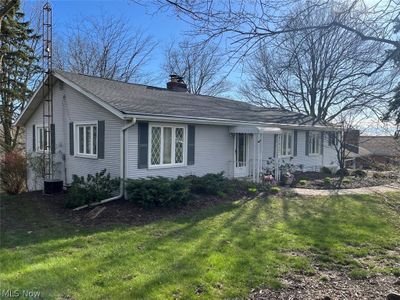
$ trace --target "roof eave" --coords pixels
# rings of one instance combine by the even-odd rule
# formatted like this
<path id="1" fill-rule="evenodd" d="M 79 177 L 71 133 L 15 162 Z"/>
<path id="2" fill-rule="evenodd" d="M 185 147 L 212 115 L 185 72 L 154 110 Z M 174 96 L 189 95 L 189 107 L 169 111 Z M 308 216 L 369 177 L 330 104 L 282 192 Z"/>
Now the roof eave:
<path id="1" fill-rule="evenodd" d="M 62 81 L 98 104 L 118 117 L 122 119 L 125 118 L 124 114 L 96 96 L 80 87 L 80 86 L 69 80 L 60 74 L 55 71 L 52 74 L 54 77 Z M 24 126 L 41 101 L 39 96 L 42 91 L 44 87 L 44 82 L 48 79 L 47 75 L 46 77 L 41 83 L 32 96 L 24 109 L 19 116 L 15 122 L 16 126 Z"/>
<path id="2" fill-rule="evenodd" d="M 219 125 L 234 126 L 242 125 L 249 126 L 254 126 L 275 127 L 291 129 L 298 129 L 302 130 L 307 129 L 326 131 L 327 129 L 331 130 L 335 130 L 335 127 L 318 125 L 312 125 L 290 124 L 279 123 L 257 122 L 251 122 L 239 120 L 229 119 L 210 118 L 198 117 L 182 116 L 178 116 L 159 114 L 130 113 L 126 113 L 123 115 L 127 118 L 136 118 L 137 120 L 150 121 L 165 121 L 186 123 L 205 124 Z"/>
<path id="3" fill-rule="evenodd" d="M 84 95 L 98 104 L 118 117 L 122 119 L 126 118 L 125 117 L 124 113 L 123 113 L 119 110 L 115 108 L 98 97 L 89 92 L 73 82 L 56 72 L 53 72 L 53 75 L 73 88 Z"/>
<path id="4" fill-rule="evenodd" d="M 39 86 L 29 100 L 27 104 L 20 114 L 15 122 L 16 127 L 17 126 L 24 126 L 29 118 L 29 116 L 33 113 L 40 101 L 39 97 L 37 97 L 40 92 L 42 92 L 43 86 L 44 81 L 47 80 L 47 75 L 45 79 L 45 80 L 42 81 Z M 33 106 L 31 105 L 36 104 Z M 31 112 L 30 113 L 30 114 L 27 113 Z"/>

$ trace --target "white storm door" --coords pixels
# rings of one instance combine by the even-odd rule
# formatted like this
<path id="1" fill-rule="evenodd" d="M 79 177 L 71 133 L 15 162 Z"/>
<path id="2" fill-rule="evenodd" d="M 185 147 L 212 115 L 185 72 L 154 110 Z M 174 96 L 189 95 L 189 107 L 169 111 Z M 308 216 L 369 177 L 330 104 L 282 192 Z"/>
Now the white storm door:
<path id="1" fill-rule="evenodd" d="M 248 175 L 248 137 L 246 134 L 242 133 L 235 133 L 234 138 L 234 177 L 247 177 Z"/>

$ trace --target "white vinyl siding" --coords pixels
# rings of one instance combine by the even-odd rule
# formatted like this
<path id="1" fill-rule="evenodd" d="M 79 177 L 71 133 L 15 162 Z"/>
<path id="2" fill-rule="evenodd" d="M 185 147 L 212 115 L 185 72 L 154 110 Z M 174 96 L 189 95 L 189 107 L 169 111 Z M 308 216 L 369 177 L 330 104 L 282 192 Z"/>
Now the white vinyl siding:
<path id="1" fill-rule="evenodd" d="M 89 123 L 77 123 L 75 126 L 75 136 L 76 152 L 77 156 L 89 157 L 96 158 L 97 156 L 97 124 L 93 122 Z"/>
<path id="2" fill-rule="evenodd" d="M 181 166 L 185 165 L 187 144 L 186 131 L 186 126 L 178 125 L 151 124 L 149 130 L 149 157 L 150 167 L 171 166 Z"/>
<path id="3" fill-rule="evenodd" d="M 138 126 L 133 126 L 127 130 L 127 137 L 126 151 L 127 155 L 126 168 L 126 174 L 127 178 L 143 178 L 151 176 L 160 176 L 173 177 L 191 175 L 201 176 L 210 173 L 216 173 L 223 172 L 227 176 L 232 176 L 234 164 L 233 158 L 234 156 L 233 137 L 229 132 L 229 126 L 202 125 L 195 125 L 195 165 L 186 165 L 187 157 L 187 142 L 184 142 L 184 155 L 186 155 L 184 159 L 185 164 L 180 167 L 166 166 L 162 167 L 156 166 L 150 166 L 150 159 L 148 168 L 138 169 Z M 185 137 L 187 141 L 187 129 L 185 131 Z M 150 151 L 150 138 L 149 140 L 149 153 Z M 181 126 L 187 128 L 186 124 Z"/>
<path id="4" fill-rule="evenodd" d="M 294 151 L 293 152 L 294 144 L 294 135 L 293 131 L 286 131 L 281 134 L 281 138 L 280 140 L 281 144 L 280 151 L 280 156 L 283 157 L 288 157 L 293 155 Z"/>

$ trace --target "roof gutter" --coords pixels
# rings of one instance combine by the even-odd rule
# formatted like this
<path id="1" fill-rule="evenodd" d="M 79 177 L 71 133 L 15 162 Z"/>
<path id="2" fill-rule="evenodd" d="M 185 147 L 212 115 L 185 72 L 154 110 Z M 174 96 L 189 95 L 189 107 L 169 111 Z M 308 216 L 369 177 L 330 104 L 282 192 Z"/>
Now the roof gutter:
<path id="1" fill-rule="evenodd" d="M 76 211 L 80 210 L 84 208 L 91 207 L 99 205 L 116 200 L 123 198 L 125 189 L 125 177 L 126 173 L 125 171 L 126 151 L 125 147 L 126 141 L 125 134 L 126 130 L 135 125 L 137 121 L 136 118 L 131 118 L 129 123 L 123 127 L 121 128 L 120 135 L 120 155 L 121 159 L 120 170 L 120 190 L 118 195 L 116 196 L 105 199 L 98 202 L 92 203 L 75 208 L 74 211 Z"/>
<path id="2" fill-rule="evenodd" d="M 253 126 L 274 127 L 296 129 L 306 129 L 321 130 L 321 131 L 329 129 L 330 131 L 338 129 L 333 126 L 311 125 L 288 124 L 280 123 L 254 122 L 249 122 L 229 119 L 207 118 L 202 117 L 178 116 L 146 114 L 125 114 L 126 117 L 135 118 L 138 120 L 149 121 L 164 121 L 185 123 L 206 124 L 233 126 L 243 125 L 246 126 Z"/>

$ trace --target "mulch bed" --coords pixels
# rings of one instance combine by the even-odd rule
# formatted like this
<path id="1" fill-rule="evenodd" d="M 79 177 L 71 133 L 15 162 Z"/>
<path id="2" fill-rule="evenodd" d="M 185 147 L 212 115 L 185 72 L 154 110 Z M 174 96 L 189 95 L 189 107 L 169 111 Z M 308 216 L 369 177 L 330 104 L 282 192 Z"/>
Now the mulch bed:
<path id="1" fill-rule="evenodd" d="M 348 277 L 345 273 L 337 271 L 318 271 L 315 275 L 311 276 L 299 275 L 289 275 L 281 280 L 287 287 L 279 290 L 263 289 L 253 291 L 249 298 L 253 300 L 258 299 L 268 299 L 273 300 L 277 299 L 305 300 L 337 300 L 370 299 L 386 299 L 387 295 L 391 293 L 400 293 L 400 279 L 393 276 L 381 275 L 362 280 L 352 279 Z"/>
<path id="2" fill-rule="evenodd" d="M 291 187 L 323 190 L 329 190 L 338 189 L 338 184 L 339 178 L 331 175 L 325 175 L 321 173 L 317 172 L 306 172 L 301 174 L 298 174 L 293 186 Z M 348 176 L 346 179 L 350 179 L 350 182 L 342 182 L 340 189 L 350 189 L 368 187 L 378 186 L 392 184 L 400 184 L 400 177 L 392 174 L 390 175 L 377 178 L 371 176 L 363 177 Z M 332 177 L 332 184 L 328 186 L 324 184 L 324 177 Z M 299 182 L 302 179 L 307 179 L 307 185 L 300 185 Z"/>
<path id="3" fill-rule="evenodd" d="M 21 194 L 10 200 L 19 205 L 30 205 L 35 207 L 36 213 L 48 217 L 50 216 L 55 219 L 62 220 L 74 225 L 86 227 L 117 224 L 138 225 L 147 224 L 159 220 L 188 215 L 198 210 L 224 203 L 231 203 L 241 198 L 243 195 L 220 198 L 216 196 L 205 196 L 193 195 L 192 201 L 185 206 L 177 208 L 167 208 L 145 209 L 138 206 L 125 200 L 117 200 L 94 207 L 87 208 L 77 211 L 65 207 L 65 203 L 67 195 L 65 193 L 53 195 L 44 195 L 40 192 L 30 192 Z M 94 219 L 90 218 L 93 213 L 93 209 L 103 207 L 106 208 Z M 0 203 L 2 207 L 6 208 L 8 204 L 1 201 Z M 2 225 L 7 227 L 6 221 L 2 219 Z"/>

